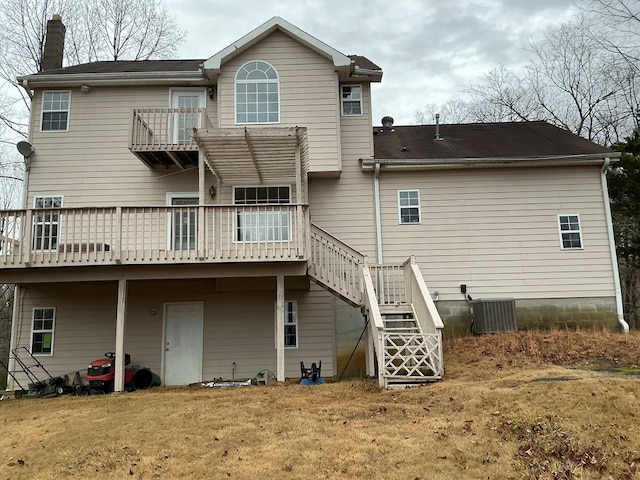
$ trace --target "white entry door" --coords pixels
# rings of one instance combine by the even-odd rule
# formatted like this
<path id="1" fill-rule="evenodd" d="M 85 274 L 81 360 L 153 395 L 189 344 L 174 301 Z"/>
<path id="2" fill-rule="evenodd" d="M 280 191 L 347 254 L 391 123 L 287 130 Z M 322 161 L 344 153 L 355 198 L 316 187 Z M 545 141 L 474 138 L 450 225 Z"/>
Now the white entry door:
<path id="1" fill-rule="evenodd" d="M 164 360 L 164 385 L 184 385 L 202 381 L 203 319 L 203 305 L 200 301 L 192 303 L 178 303 L 166 304 L 165 311 Z"/>
<path id="2" fill-rule="evenodd" d="M 173 141 L 172 143 L 180 145 L 187 145 L 191 143 L 191 133 L 192 129 L 201 127 L 201 112 L 205 105 L 205 98 L 204 91 L 190 91 L 172 91 L 171 98 L 172 109 L 176 109 L 171 118 L 172 125 L 169 130 L 172 131 Z"/>

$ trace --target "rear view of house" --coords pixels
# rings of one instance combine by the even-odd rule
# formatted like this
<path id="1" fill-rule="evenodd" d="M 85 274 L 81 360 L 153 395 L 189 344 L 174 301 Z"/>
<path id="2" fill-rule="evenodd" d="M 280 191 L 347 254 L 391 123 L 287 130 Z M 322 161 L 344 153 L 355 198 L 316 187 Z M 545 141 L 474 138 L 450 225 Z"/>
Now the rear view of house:
<path id="1" fill-rule="evenodd" d="M 442 331 L 453 333 L 469 328 L 473 299 L 507 297 L 513 300 L 513 325 L 586 322 L 615 325 L 621 313 L 603 172 L 613 153 L 545 124 L 442 126 L 442 137 L 434 138 L 433 127 L 372 127 L 371 84 L 382 81 L 382 69 L 365 57 L 343 54 L 276 16 L 208 59 L 100 62 L 50 69 L 19 79 L 33 96 L 24 209 L 1 212 L 0 268 L 4 281 L 17 284 L 11 347 L 27 346 L 53 374 L 77 370 L 107 351 L 116 351 L 116 391 L 123 388 L 124 352 L 136 363 L 158 372 L 164 385 L 181 385 L 213 378 L 246 378 L 268 368 L 280 379 L 300 377 L 300 363 L 322 362 L 323 377 L 340 374 L 345 331 L 366 332 L 363 367 L 383 385 L 429 382 L 443 377 Z M 56 17 L 49 26 L 60 29 L 61 20 Z M 476 319 L 486 302 L 474 308 Z"/>

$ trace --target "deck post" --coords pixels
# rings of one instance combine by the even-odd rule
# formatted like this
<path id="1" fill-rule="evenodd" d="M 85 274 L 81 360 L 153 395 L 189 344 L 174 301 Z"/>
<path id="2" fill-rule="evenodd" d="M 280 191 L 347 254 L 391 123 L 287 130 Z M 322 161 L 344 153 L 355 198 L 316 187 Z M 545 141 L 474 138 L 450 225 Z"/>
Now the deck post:
<path id="1" fill-rule="evenodd" d="M 284 338 L 284 322 L 285 318 L 284 291 L 284 275 L 281 274 L 277 275 L 276 290 L 276 344 L 277 362 L 276 375 L 277 381 L 282 382 L 285 380 L 285 361 Z"/>
<path id="2" fill-rule="evenodd" d="M 124 338 L 125 325 L 127 306 L 127 279 L 118 279 L 118 286 L 117 307 L 116 324 L 116 330 L 115 367 L 114 392 L 120 392 L 124 391 L 125 367 Z"/>
<path id="3" fill-rule="evenodd" d="M 375 376 L 375 362 L 374 353 L 375 349 L 374 345 L 373 324 L 370 319 L 367 323 L 367 332 L 365 346 L 365 351 L 366 371 L 367 375 L 371 377 Z"/>
<path id="4" fill-rule="evenodd" d="M 204 159 L 205 153 L 203 149 L 199 147 L 198 152 L 198 162 L 199 196 L 198 218 L 197 227 L 197 242 L 198 256 L 200 260 L 204 260 L 206 255 L 205 248 L 205 208 L 204 206 L 206 202 L 205 185 L 205 168 Z"/>
<path id="5" fill-rule="evenodd" d="M 20 309 L 21 301 L 20 297 L 21 293 L 21 289 L 20 285 L 16 285 L 14 291 L 11 331 L 8 362 L 7 366 L 8 372 L 15 374 L 15 358 L 12 352 L 17 347 L 18 339 L 19 323 L 22 324 L 23 320 L 21 317 L 22 309 Z M 14 390 L 16 387 L 13 377 L 11 375 L 7 375 L 7 389 Z"/>

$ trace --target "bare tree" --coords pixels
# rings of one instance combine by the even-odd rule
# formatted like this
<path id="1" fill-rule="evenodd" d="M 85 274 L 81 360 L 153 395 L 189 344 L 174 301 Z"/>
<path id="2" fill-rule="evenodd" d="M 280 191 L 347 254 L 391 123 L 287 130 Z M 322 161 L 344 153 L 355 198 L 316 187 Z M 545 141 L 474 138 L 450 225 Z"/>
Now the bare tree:
<path id="1" fill-rule="evenodd" d="M 417 124 L 430 124 L 435 122 L 435 115 L 439 114 L 441 123 L 467 123 L 473 120 L 470 110 L 470 105 L 466 101 L 459 99 L 452 99 L 440 105 L 434 103 L 428 104 L 421 110 L 414 111 L 414 119 Z"/>
<path id="2" fill-rule="evenodd" d="M 495 68 L 487 74 L 483 83 L 470 86 L 466 91 L 472 96 L 472 114 L 480 121 L 520 121 L 545 120 L 586 138 L 604 144 L 610 144 L 629 134 L 634 125 L 635 111 L 631 104 L 636 100 L 637 76 L 626 64 L 601 47 L 589 32 L 596 27 L 582 19 L 570 24 L 565 24 L 547 34 L 543 42 L 531 46 L 531 61 L 520 76 L 503 67 Z"/>
<path id="3" fill-rule="evenodd" d="M 74 0 L 4 0 L 0 13 L 0 77 L 10 85 L 17 87 L 12 94 L 22 104 L 14 104 L 12 111 L 4 108 L 0 99 L 0 120 L 17 132 L 24 134 L 26 127 L 24 120 L 31 102 L 24 90 L 17 85 L 16 77 L 41 71 L 47 23 L 55 13 L 62 15 L 66 28 L 65 64 L 69 65 L 100 60 L 137 60 L 153 58 L 164 58 L 175 54 L 178 45 L 184 40 L 185 32 L 178 28 L 175 18 L 169 14 L 163 0 L 85 0 L 81 2 Z"/>
<path id="4" fill-rule="evenodd" d="M 483 122 L 518 121 L 530 120 L 538 116 L 535 105 L 531 100 L 524 83 L 525 79 L 518 76 L 503 65 L 492 69 L 486 73 L 483 83 L 471 85 L 464 91 L 472 97 L 470 104 L 470 114 L 474 121 Z"/>
<path id="5" fill-rule="evenodd" d="M 598 28 L 591 31 L 593 36 L 605 49 L 626 61 L 637 72 L 640 68 L 640 3 L 636 0 L 581 0 L 576 3 L 598 26 Z"/>
<path id="6" fill-rule="evenodd" d="M 176 53 L 177 46 L 184 41 L 185 31 L 178 29 L 175 18 L 170 15 L 163 0 L 89 0 L 81 3 L 77 19 L 74 24 L 73 47 L 69 52 L 73 63 L 104 60 L 146 60 L 152 58 L 166 58 Z"/>

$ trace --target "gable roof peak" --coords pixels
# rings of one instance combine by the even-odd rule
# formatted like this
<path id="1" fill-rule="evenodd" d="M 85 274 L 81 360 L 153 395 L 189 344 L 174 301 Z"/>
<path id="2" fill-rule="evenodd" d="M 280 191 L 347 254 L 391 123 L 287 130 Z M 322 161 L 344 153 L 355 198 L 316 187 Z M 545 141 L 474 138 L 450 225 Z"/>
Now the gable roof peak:
<path id="1" fill-rule="evenodd" d="M 218 74 L 222 64 L 232 58 L 254 45 L 270 34 L 277 30 L 281 31 L 317 53 L 329 59 L 333 62 L 336 69 L 349 69 L 353 60 L 348 56 L 333 48 L 278 16 L 275 16 L 270 19 L 233 43 L 220 51 L 205 61 L 203 67 L 208 76 L 214 76 Z"/>

